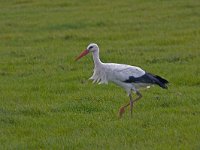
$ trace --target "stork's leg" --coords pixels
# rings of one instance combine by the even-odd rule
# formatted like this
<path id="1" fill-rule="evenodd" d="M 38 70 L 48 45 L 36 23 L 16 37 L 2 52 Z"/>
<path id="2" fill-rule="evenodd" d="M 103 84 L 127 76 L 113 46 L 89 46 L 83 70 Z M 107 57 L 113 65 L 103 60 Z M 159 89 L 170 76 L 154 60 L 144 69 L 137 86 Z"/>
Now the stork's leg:
<path id="1" fill-rule="evenodd" d="M 137 98 L 133 100 L 132 96 L 133 95 L 129 94 L 130 102 L 124 106 L 121 107 L 119 111 L 119 118 L 121 118 L 125 111 L 125 108 L 129 106 L 130 104 L 131 117 L 132 115 L 133 103 L 137 101 L 141 98 L 142 98 L 142 96 L 140 92 L 138 91 L 136 91 L 136 94 L 139 96 Z"/>
<path id="2" fill-rule="evenodd" d="M 130 102 L 124 106 L 121 107 L 119 111 L 119 118 L 121 118 L 125 111 L 125 108 L 129 106 L 130 104 Z"/>
<path id="3" fill-rule="evenodd" d="M 130 107 L 131 117 L 132 115 L 133 103 L 137 101 L 142 98 L 142 96 L 140 92 L 138 91 L 135 93 L 139 96 L 137 98 L 133 100 L 132 97 L 131 93 L 129 96 L 130 98 Z"/>
<path id="4" fill-rule="evenodd" d="M 130 101 L 130 107 L 131 117 L 132 115 L 133 103 L 133 99 L 131 94 L 129 95 Z"/>

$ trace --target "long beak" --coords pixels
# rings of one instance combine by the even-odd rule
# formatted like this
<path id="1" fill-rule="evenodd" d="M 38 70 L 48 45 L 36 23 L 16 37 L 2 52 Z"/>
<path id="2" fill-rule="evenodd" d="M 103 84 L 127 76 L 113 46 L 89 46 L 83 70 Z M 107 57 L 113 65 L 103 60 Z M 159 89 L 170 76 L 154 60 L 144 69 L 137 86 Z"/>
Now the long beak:
<path id="1" fill-rule="evenodd" d="M 75 60 L 76 62 L 78 60 L 89 53 L 89 49 L 88 51 L 87 49 L 83 51 Z"/>

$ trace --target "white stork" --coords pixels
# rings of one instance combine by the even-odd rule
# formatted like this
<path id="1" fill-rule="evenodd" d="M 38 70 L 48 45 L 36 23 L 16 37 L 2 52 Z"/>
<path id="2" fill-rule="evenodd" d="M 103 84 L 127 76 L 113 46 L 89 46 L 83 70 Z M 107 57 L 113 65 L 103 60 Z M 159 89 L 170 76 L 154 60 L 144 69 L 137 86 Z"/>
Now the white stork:
<path id="1" fill-rule="evenodd" d="M 102 63 L 99 57 L 99 48 L 97 44 L 93 43 L 92 43 L 88 45 L 87 49 L 82 52 L 75 60 L 77 61 L 77 60 L 91 52 L 92 52 L 93 56 L 94 66 L 94 72 L 91 78 L 89 78 L 93 80 L 93 83 L 96 82 L 100 84 L 106 83 L 104 84 L 107 84 L 109 80 L 110 81 L 124 88 L 128 95 L 130 99 L 129 103 L 121 107 L 119 111 L 119 117 L 123 117 L 122 116 L 125 111 L 125 108 L 129 106 L 130 104 L 130 111 L 132 116 L 133 103 L 143 97 L 139 91 L 140 87 L 146 87 L 155 84 L 159 85 L 162 88 L 167 89 L 166 83 L 167 85 L 168 81 L 167 80 L 159 76 L 148 73 L 141 69 L 141 68 L 124 64 L 108 63 Z M 133 99 L 131 93 L 132 91 L 136 93 L 138 97 L 135 99 Z"/>

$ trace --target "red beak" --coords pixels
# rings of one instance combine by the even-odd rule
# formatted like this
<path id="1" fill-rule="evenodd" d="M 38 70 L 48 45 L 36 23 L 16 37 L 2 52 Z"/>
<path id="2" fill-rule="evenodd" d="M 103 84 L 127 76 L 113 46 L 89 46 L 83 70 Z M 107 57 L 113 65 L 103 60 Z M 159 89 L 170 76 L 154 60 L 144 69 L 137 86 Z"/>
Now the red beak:
<path id="1" fill-rule="evenodd" d="M 75 60 L 76 62 L 78 60 L 89 53 L 89 49 L 88 51 L 87 49 L 83 51 Z"/>

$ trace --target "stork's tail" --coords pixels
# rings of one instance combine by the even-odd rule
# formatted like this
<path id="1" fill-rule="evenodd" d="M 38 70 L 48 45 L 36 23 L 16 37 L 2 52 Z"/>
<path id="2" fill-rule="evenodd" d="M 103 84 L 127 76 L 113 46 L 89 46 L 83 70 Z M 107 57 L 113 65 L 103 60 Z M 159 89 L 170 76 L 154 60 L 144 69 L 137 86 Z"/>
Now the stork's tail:
<path id="1" fill-rule="evenodd" d="M 165 79 L 157 75 L 155 75 L 148 73 L 149 75 L 153 77 L 155 84 L 156 84 L 165 89 L 167 89 L 168 88 L 166 84 L 170 83 Z"/>

